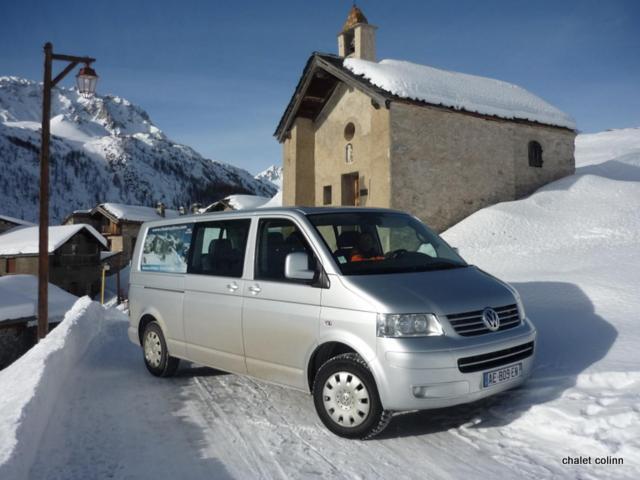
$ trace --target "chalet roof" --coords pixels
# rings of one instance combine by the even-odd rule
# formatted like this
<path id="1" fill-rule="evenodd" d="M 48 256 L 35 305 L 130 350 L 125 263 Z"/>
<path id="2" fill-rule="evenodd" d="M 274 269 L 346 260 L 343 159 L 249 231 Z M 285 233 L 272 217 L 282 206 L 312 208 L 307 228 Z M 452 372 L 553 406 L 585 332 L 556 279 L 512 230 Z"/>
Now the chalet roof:
<path id="1" fill-rule="evenodd" d="M 37 307 L 38 289 L 38 281 L 36 276 L 30 275 L 7 275 L 0 278 L 0 322 L 9 323 L 13 320 L 29 318 L 35 316 Z M 50 318 L 61 318 L 71 307 L 78 298 L 50 283 L 48 287 L 48 293 L 49 314 Z"/>
<path id="2" fill-rule="evenodd" d="M 152 207 L 129 205 L 117 203 L 103 203 L 94 208 L 92 213 L 98 212 L 102 213 L 116 221 L 127 221 L 139 223 L 156 220 L 160 220 L 164 218 L 173 218 L 179 216 L 179 212 L 175 210 L 165 209 L 165 216 L 163 217 L 158 213 L 156 209 Z"/>
<path id="3" fill-rule="evenodd" d="M 404 61 L 388 60 L 373 62 L 361 59 L 345 58 L 330 54 L 314 52 L 308 60 L 298 84 L 274 134 L 281 143 L 290 130 L 294 120 L 298 116 L 315 120 L 340 81 L 358 89 L 371 97 L 375 105 L 387 105 L 392 101 L 434 106 L 490 117 L 575 130 L 575 122 L 570 116 L 521 87 L 510 83 L 489 78 L 448 71 Z"/>
<path id="4" fill-rule="evenodd" d="M 33 255 L 38 253 L 39 235 L 39 226 L 29 226 L 13 229 L 1 235 L 0 236 L 0 255 Z M 49 237 L 48 252 L 53 253 L 71 238 L 79 232 L 84 230 L 93 237 L 106 249 L 108 249 L 107 240 L 90 225 L 82 224 L 75 224 L 73 225 L 51 226 L 48 231 Z"/>
<path id="5" fill-rule="evenodd" d="M 0 214 L 0 220 L 4 221 L 8 223 L 12 223 L 16 225 L 31 226 L 35 225 L 34 223 L 23 220 L 5 215 Z"/>

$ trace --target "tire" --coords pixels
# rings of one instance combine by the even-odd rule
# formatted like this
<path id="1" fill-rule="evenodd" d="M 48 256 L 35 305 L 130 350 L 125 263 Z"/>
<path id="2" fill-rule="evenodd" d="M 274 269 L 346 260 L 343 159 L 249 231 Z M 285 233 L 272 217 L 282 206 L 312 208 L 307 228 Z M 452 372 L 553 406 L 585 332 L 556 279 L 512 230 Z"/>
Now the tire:
<path id="1" fill-rule="evenodd" d="M 339 436 L 351 439 L 369 439 L 383 431 L 391 420 L 391 412 L 383 409 L 374 379 L 366 363 L 357 353 L 347 353 L 331 358 L 320 367 L 316 375 L 312 390 L 315 408 L 320 419 L 329 430 Z"/>
<path id="2" fill-rule="evenodd" d="M 148 370 L 152 375 L 160 377 L 169 377 L 174 375 L 179 365 L 179 359 L 169 355 L 165 339 L 161 327 L 157 322 L 154 321 L 145 326 L 142 338 L 142 346 L 144 361 Z"/>

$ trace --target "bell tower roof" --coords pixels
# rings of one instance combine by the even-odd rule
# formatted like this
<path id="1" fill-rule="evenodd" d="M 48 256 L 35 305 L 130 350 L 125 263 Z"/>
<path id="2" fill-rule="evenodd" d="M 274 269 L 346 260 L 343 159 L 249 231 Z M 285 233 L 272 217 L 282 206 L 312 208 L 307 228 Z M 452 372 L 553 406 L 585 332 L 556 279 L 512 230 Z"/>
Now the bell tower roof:
<path id="1" fill-rule="evenodd" d="M 354 2 L 341 31 L 343 32 L 353 29 L 357 24 L 368 24 L 367 18 L 359 7 L 358 8 Z"/>

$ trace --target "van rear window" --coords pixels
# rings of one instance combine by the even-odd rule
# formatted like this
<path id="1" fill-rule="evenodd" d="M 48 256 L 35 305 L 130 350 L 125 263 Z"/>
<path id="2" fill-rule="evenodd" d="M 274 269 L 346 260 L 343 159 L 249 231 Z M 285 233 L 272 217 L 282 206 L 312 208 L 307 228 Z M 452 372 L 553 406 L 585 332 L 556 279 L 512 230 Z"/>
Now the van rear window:
<path id="1" fill-rule="evenodd" d="M 150 228 L 147 233 L 144 244 L 140 267 L 142 271 L 177 273 L 186 273 L 187 267 L 188 254 L 193 230 L 193 224 L 185 225 L 170 225 Z"/>

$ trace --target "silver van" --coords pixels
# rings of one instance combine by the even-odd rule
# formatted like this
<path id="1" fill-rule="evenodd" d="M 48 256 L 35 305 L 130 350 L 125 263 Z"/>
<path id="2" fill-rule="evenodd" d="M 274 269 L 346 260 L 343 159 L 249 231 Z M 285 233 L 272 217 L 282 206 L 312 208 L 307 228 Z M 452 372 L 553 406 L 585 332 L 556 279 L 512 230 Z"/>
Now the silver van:
<path id="1" fill-rule="evenodd" d="M 360 208 L 282 208 L 188 216 L 143 224 L 135 249 L 130 277 L 130 340 L 142 346 L 146 367 L 155 376 L 173 375 L 180 359 L 310 392 L 322 423 L 335 434 L 350 438 L 369 438 L 383 430 L 394 411 L 432 409 L 475 401 L 520 385 L 532 370 L 536 329 L 526 317 L 519 295 L 512 287 L 465 261 L 444 241 L 412 215 L 392 210 Z"/>

